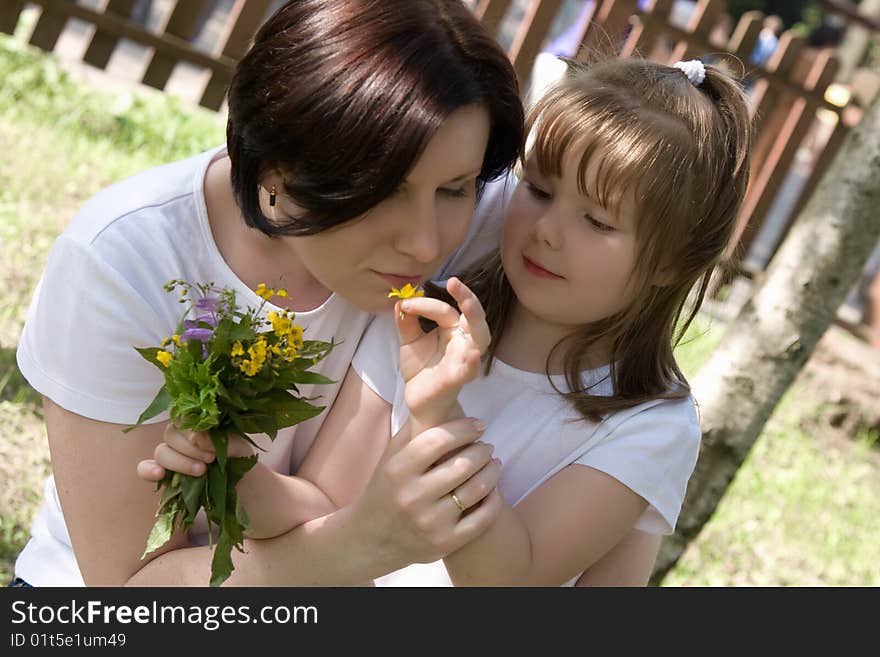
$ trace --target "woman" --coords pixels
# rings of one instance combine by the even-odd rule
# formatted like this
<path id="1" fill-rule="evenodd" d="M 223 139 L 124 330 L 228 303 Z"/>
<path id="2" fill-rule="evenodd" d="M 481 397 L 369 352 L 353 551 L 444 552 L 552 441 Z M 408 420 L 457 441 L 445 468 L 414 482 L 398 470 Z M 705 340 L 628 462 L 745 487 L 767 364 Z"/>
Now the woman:
<path id="1" fill-rule="evenodd" d="M 522 114 L 514 73 L 504 54 L 458 0 L 299 0 L 282 7 L 261 29 L 230 83 L 227 147 L 149 171 L 109 188 L 90 200 L 55 244 L 20 341 L 17 363 L 31 384 L 43 394 L 54 476 L 46 484 L 46 501 L 34 523 L 32 539 L 16 563 L 16 576 L 33 585 L 205 585 L 212 555 L 203 533 L 177 534 L 161 549 L 140 560 L 158 499 L 151 487 L 132 477 L 135 464 L 153 453 L 168 422 L 146 425 L 123 437 L 119 429 L 133 422 L 160 384 L 158 373 L 131 348 L 155 343 L 173 332 L 180 307 L 161 288 L 171 277 L 234 287 L 245 303 L 257 303 L 253 288 L 281 279 L 291 297 L 272 301 L 295 312 L 308 337 L 342 342 L 317 369 L 339 383 L 301 391 L 331 405 L 360 337 L 374 313 L 389 309 L 388 288 L 431 278 L 466 236 L 479 189 L 514 163 L 522 138 Z M 460 522 L 424 524 L 418 509 L 400 507 L 400 490 L 423 487 L 432 476 L 458 477 L 450 486 L 475 476 L 491 490 L 498 472 L 477 460 L 461 473 L 442 463 L 425 473 L 411 466 L 429 449 L 448 451 L 478 439 L 479 425 L 465 419 L 397 440 L 387 450 L 358 502 L 274 539 L 249 542 L 247 554 L 236 554 L 230 585 L 339 585 L 360 583 L 413 562 L 430 561 L 467 543 L 489 526 L 499 508 L 489 503 Z M 270 484 L 283 490 L 321 424 L 323 415 L 280 434 L 256 466 L 277 472 Z"/>

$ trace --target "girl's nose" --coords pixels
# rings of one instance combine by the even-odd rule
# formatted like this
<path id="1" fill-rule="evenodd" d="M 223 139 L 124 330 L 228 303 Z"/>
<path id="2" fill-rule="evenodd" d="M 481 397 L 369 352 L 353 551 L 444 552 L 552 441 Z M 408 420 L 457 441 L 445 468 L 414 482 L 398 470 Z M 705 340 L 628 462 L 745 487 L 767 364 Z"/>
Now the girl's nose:
<path id="1" fill-rule="evenodd" d="M 538 219 L 535 224 L 533 230 L 534 238 L 538 241 L 544 242 L 547 246 L 553 249 L 558 249 L 561 245 L 561 224 L 558 209 L 551 205 Z"/>

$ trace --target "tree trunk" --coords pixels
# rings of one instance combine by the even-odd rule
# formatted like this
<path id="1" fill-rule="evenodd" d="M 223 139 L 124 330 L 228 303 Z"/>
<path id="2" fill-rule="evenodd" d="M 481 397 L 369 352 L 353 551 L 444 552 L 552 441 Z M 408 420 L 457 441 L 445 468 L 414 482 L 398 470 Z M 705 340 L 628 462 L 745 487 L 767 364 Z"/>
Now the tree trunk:
<path id="1" fill-rule="evenodd" d="M 816 344 L 835 317 L 835 313 L 862 272 L 865 262 L 880 238 L 880 100 L 878 96 L 847 139 L 769 267 L 764 282 L 729 327 L 717 349 L 692 381 L 694 395 L 700 404 L 703 444 L 696 468 L 691 479 L 675 534 L 665 538 L 651 580 L 656 584 L 675 565 L 688 543 L 696 536 L 713 513 L 726 490 L 779 401 L 809 357 Z"/>

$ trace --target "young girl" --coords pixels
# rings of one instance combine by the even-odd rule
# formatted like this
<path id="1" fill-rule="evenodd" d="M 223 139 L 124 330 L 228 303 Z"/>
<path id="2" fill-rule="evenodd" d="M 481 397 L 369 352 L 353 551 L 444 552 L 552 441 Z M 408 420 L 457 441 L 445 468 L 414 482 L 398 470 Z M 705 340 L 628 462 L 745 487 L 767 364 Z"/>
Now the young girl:
<path id="1" fill-rule="evenodd" d="M 712 269 L 726 248 L 747 183 L 750 128 L 746 101 L 739 87 L 719 70 L 695 61 L 670 66 L 624 58 L 588 67 L 571 63 L 566 78 L 533 109 L 529 125 L 534 128 L 534 142 L 506 214 L 501 250 L 445 287 L 460 310 L 438 298 L 413 298 L 400 302 L 393 317 L 377 317 L 363 338 L 338 400 L 298 474 L 316 484 L 336 506 L 355 502 L 385 446 L 371 443 L 372 428 L 383 424 L 387 438 L 408 424 L 411 434 L 466 414 L 489 423 L 482 441 L 448 458 L 465 472 L 494 456 L 501 473 L 497 491 L 488 496 L 479 476 L 471 479 L 423 510 L 426 524 L 436 517 L 462 517 L 502 496 L 500 517 L 480 537 L 437 562 L 410 566 L 376 580 L 379 585 L 555 585 L 573 583 L 635 530 L 652 534 L 672 533 L 699 450 L 700 431 L 694 402 L 672 349 L 698 310 Z M 425 492 L 402 489 L 401 504 L 419 505 Z M 417 317 L 433 320 L 437 327 L 424 333 Z M 426 453 L 425 469 L 441 456 Z M 401 348 L 389 348 L 396 329 Z M 437 490 L 448 489 L 448 482 L 437 477 Z"/>

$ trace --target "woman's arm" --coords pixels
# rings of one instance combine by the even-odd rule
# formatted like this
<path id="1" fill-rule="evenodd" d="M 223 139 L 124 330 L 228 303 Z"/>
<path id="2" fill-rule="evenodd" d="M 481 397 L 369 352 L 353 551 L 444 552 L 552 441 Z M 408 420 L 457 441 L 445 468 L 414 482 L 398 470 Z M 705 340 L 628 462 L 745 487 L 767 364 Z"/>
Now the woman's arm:
<path id="1" fill-rule="evenodd" d="M 559 586 L 596 562 L 626 536 L 647 506 L 646 501 L 616 479 L 596 469 L 575 464 L 565 468 L 542 485 L 514 508 L 504 505 L 497 521 L 482 536 L 444 559 L 450 575 L 456 586 Z"/>
<path id="2" fill-rule="evenodd" d="M 165 553 L 188 545 L 187 537 L 178 530 L 167 544 L 141 561 L 159 500 L 153 486 L 132 476 L 135 464 L 153 452 L 162 439 L 164 423 L 141 426 L 126 435 L 122 433 L 123 425 L 96 421 L 71 413 L 44 397 L 44 411 L 55 483 L 74 552 L 85 583 L 91 586 L 121 586 L 148 562 Z M 172 584 L 179 573 L 171 572 L 167 583 Z M 204 573 L 210 573 L 210 560 L 206 560 Z"/>

